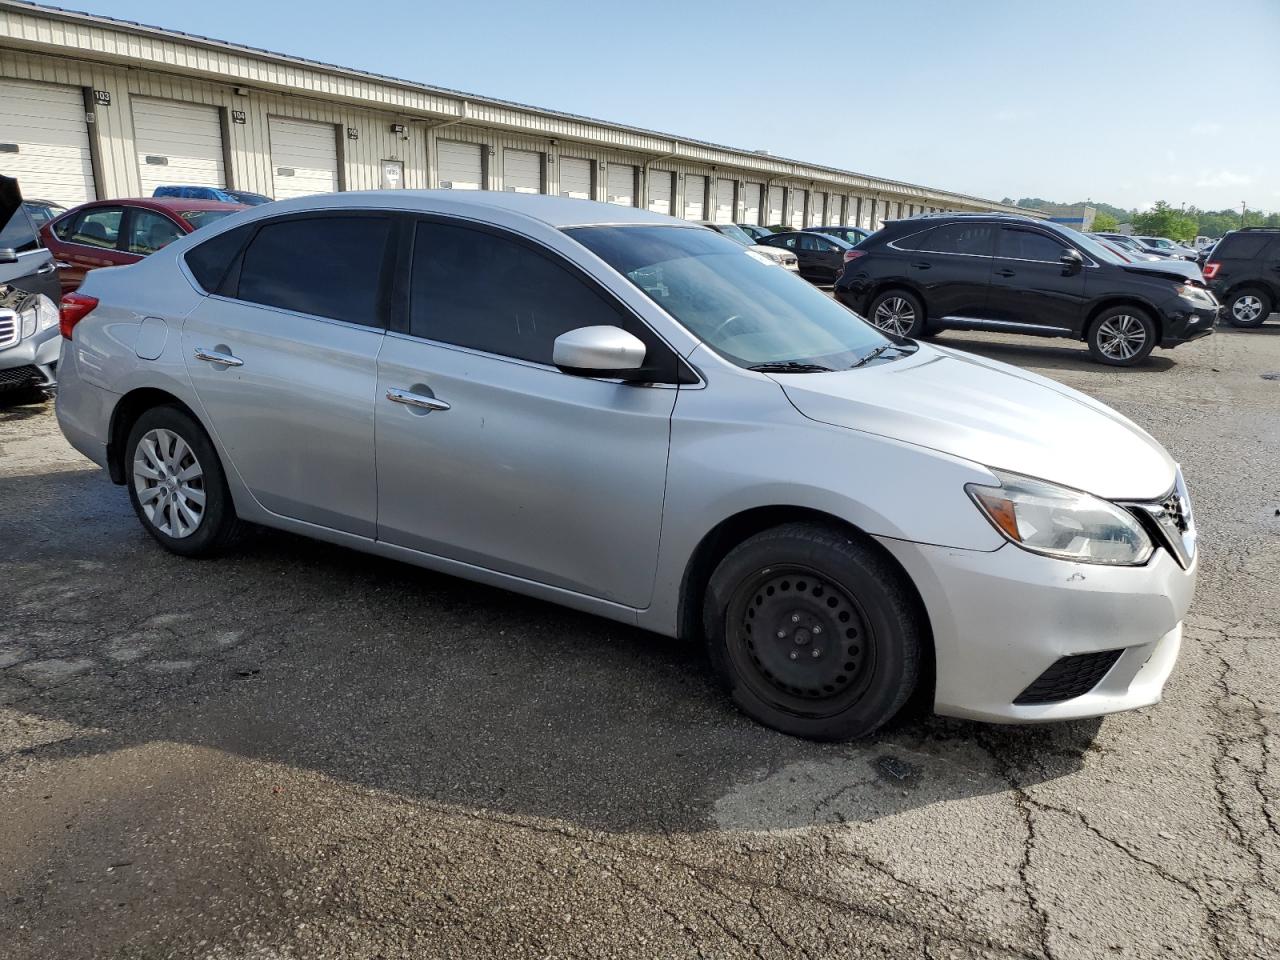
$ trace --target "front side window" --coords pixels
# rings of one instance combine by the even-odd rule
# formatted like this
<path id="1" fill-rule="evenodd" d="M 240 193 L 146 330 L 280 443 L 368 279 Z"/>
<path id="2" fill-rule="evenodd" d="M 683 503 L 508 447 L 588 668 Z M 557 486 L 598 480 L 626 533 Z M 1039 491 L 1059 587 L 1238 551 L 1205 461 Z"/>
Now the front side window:
<path id="1" fill-rule="evenodd" d="M 166 217 L 153 211 L 141 209 L 134 209 L 128 233 L 128 252 L 135 254 L 146 255 L 157 251 L 183 235 L 182 229 Z"/>
<path id="2" fill-rule="evenodd" d="M 269 222 L 260 228 L 244 253 L 236 296 L 240 300 L 378 328 L 384 325 L 378 309 L 381 274 L 391 221 L 379 216 L 314 216 Z"/>
<path id="3" fill-rule="evenodd" d="M 117 247 L 124 211 L 122 207 L 104 207 L 86 211 L 77 219 L 71 235 L 67 238 L 70 242 L 92 246 L 113 249 Z"/>
<path id="4" fill-rule="evenodd" d="M 1002 258 L 1056 263 L 1070 247 L 1063 242 L 1033 231 L 1006 227 L 1001 230 L 1000 234 L 998 256 Z"/>
<path id="5" fill-rule="evenodd" d="M 647 343 L 646 367 L 655 368 L 654 379 L 668 380 L 674 375 L 675 359 L 652 332 L 619 309 L 577 273 L 518 240 L 485 230 L 425 221 L 416 227 L 411 268 L 409 333 L 417 337 L 512 358 L 551 365 L 555 338 L 580 327 L 602 325 L 623 327 Z M 701 227 L 700 231 L 741 251 L 743 247 Z M 655 370 L 669 359 L 670 370 Z"/>
<path id="6" fill-rule="evenodd" d="M 850 368 L 876 347 L 890 342 L 878 331 L 810 283 L 772 265 L 763 263 L 733 242 L 708 231 L 678 226 L 589 226 L 569 229 L 569 234 L 617 270 L 675 320 L 730 362 L 746 367 L 778 363 L 803 363 L 831 369 Z"/>

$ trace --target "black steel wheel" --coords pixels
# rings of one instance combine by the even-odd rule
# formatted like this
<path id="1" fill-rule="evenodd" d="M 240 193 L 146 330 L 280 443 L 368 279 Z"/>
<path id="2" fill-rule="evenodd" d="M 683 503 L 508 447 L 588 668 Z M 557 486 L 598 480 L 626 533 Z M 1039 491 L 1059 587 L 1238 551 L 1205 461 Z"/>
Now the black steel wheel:
<path id="1" fill-rule="evenodd" d="M 709 583 L 703 615 L 711 664 L 735 703 L 748 715 L 782 732 L 818 740 L 847 740 L 869 734 L 894 716 L 914 691 L 927 638 L 927 623 L 918 599 L 901 570 L 871 541 L 852 533 L 814 523 L 794 523 L 762 532 L 738 545 L 720 563 Z"/>

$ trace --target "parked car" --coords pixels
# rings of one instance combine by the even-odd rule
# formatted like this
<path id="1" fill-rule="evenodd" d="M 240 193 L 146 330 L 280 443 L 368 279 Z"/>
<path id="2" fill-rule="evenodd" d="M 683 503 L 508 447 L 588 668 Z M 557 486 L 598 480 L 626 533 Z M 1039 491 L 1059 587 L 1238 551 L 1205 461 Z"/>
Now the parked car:
<path id="1" fill-rule="evenodd" d="M 709 221 L 698 221 L 701 225 L 713 230 L 743 245 L 753 255 L 767 259 L 771 263 L 776 264 L 794 272 L 798 272 L 798 258 L 794 253 L 788 250 L 758 243 L 750 235 L 735 224 L 722 224 Z"/>
<path id="2" fill-rule="evenodd" d="M 755 224 L 737 224 L 737 226 L 758 242 L 763 238 L 772 235 L 773 231 L 766 227 Z"/>
<path id="3" fill-rule="evenodd" d="M 871 231 L 855 226 L 826 226 L 824 227 L 811 227 L 803 228 L 803 232 L 816 232 L 836 237 L 851 245 L 856 245 L 871 234 Z"/>
<path id="4" fill-rule="evenodd" d="M 23 204 L 32 221 L 37 229 L 63 213 L 69 208 L 52 201 L 37 199 L 24 199 Z"/>
<path id="5" fill-rule="evenodd" d="M 1187 260 L 1195 260 L 1197 256 L 1197 251 L 1191 248 L 1161 237 L 1143 236 L 1135 236 L 1134 239 L 1144 246 L 1144 248 L 1176 258 Z"/>
<path id="6" fill-rule="evenodd" d="M 883 330 L 899 337 L 920 337 L 945 328 L 1005 331 L 1085 340 L 1097 362 L 1129 367 L 1144 360 L 1156 345 L 1168 348 L 1212 334 L 1219 306 L 1205 285 L 1162 263 L 1129 263 L 1086 235 L 1060 225 L 1016 215 L 956 214 L 891 222 L 857 247 L 835 289 L 836 297 Z"/>
<path id="7" fill-rule="evenodd" d="M 1238 327 L 1256 327 L 1261 325 L 1280 304 L 1280 228 L 1246 228 L 1227 233 L 1215 246 L 1204 266 L 1204 274 L 1214 292 L 1224 305 L 1224 314 L 1231 324 Z"/>
<path id="8" fill-rule="evenodd" d="M 1121 248 L 1126 255 L 1132 254 L 1134 259 L 1155 261 L 1159 260 L 1168 261 L 1175 259 L 1170 253 L 1158 251 L 1138 241 L 1131 236 L 1122 234 L 1102 232 L 1089 234 L 1099 240 L 1103 240 Z"/>
<path id="9" fill-rule="evenodd" d="M 247 191 L 202 186 L 162 185 L 153 190 L 153 197 L 212 200 L 227 203 L 235 203 L 252 206 L 273 202 L 272 198 L 264 195 Z"/>
<path id="10" fill-rule="evenodd" d="M 761 240 L 761 244 L 788 249 L 798 257 L 800 275 L 814 283 L 831 284 L 838 278 L 852 248 L 851 244 L 832 236 L 804 231 L 789 231 L 771 235 Z"/>
<path id="11" fill-rule="evenodd" d="M 753 718 L 791 734 L 834 741 L 867 734 L 891 718 L 923 682 L 938 713 L 1007 723 L 1094 716 L 1156 703 L 1174 665 L 1196 576 L 1196 530 L 1180 469 L 1156 441 L 1118 413 L 1063 385 L 984 358 L 885 336 L 819 290 L 749 256 L 723 235 L 649 211 L 535 194 L 390 191 L 319 195 L 282 201 L 180 240 L 133 266 L 93 272 L 63 303 L 64 361 L 56 413 L 65 436 L 124 488 L 145 530 L 172 553 L 203 557 L 227 548 L 246 522 L 267 525 L 498 586 L 708 646 L 710 664 L 735 702 Z"/>
<path id="12" fill-rule="evenodd" d="M 77 290 L 87 272 L 96 268 L 132 264 L 186 234 L 246 208 L 242 205 L 216 201 L 164 198 L 97 201 L 79 206 L 43 226 L 40 231 L 43 242 L 65 266 L 61 271 L 62 290 Z"/>
<path id="13" fill-rule="evenodd" d="M 0 175 L 0 392 L 54 386 L 61 340 L 58 334 L 58 299 L 61 293 L 53 254 L 42 246 L 34 223 L 22 199 L 18 180 Z"/>
<path id="14" fill-rule="evenodd" d="M 1203 274 L 1198 264 L 1182 260 L 1163 257 L 1157 255 L 1125 248 L 1101 236 L 1090 234 L 1093 239 L 1126 262 L 1137 262 L 1160 263 L 1166 271 L 1178 273 L 1199 283 L 1204 284 Z"/>

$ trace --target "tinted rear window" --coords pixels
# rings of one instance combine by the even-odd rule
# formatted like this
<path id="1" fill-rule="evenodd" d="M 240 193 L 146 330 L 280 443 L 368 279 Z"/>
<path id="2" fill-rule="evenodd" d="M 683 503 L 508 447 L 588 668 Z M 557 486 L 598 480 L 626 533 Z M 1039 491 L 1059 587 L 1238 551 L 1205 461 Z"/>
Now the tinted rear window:
<path id="1" fill-rule="evenodd" d="M 990 224 L 974 223 L 957 223 L 940 226 L 898 241 L 896 245 L 906 250 L 987 256 L 992 254 L 994 230 Z"/>
<path id="2" fill-rule="evenodd" d="M 306 314 L 371 326 L 384 326 L 377 310 L 382 266 L 391 221 L 384 217 L 345 216 L 341 217 L 309 217 L 271 222 L 260 228 L 244 253 L 237 291 L 238 299 Z"/>
<path id="3" fill-rule="evenodd" d="M 1260 256 L 1271 238 L 1264 234 L 1232 233 L 1224 237 L 1214 250 L 1214 257 L 1219 258 L 1244 259 L 1253 259 Z"/>

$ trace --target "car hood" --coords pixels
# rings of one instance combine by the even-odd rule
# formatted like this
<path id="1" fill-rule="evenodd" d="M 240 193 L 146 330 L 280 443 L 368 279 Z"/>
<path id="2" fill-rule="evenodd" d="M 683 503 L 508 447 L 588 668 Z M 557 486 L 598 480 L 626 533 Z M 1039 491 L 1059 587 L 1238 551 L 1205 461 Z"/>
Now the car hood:
<path id="1" fill-rule="evenodd" d="M 9 221 L 21 206 L 23 201 L 22 195 L 17 180 L 0 174 L 0 229 L 7 225 Z"/>
<path id="2" fill-rule="evenodd" d="M 1148 274 L 1179 279 L 1192 279 L 1203 283 L 1203 275 L 1199 267 L 1194 263 L 1183 260 L 1163 260 L 1145 261 L 1123 264 L 1122 268 L 1131 273 Z"/>
<path id="3" fill-rule="evenodd" d="M 814 374 L 772 375 L 796 409 L 811 420 L 874 434 L 939 451 L 990 467 L 1035 477 L 1114 500 L 1158 499 L 1172 489 L 1177 466 L 1158 442 L 1125 417 L 1089 397 L 1049 379 L 985 358 L 922 344 L 913 356 L 849 371 Z"/>

